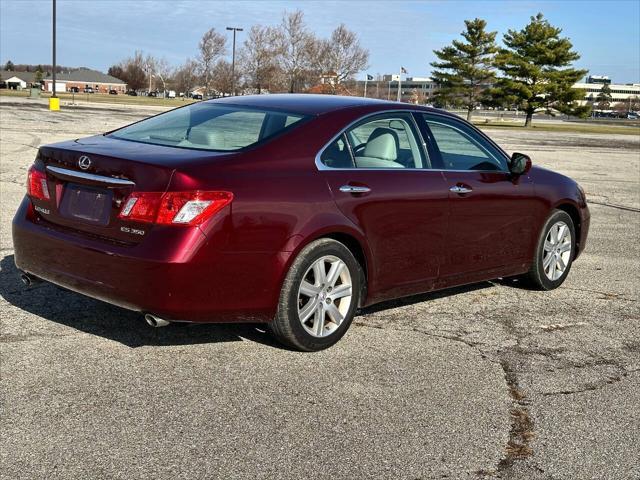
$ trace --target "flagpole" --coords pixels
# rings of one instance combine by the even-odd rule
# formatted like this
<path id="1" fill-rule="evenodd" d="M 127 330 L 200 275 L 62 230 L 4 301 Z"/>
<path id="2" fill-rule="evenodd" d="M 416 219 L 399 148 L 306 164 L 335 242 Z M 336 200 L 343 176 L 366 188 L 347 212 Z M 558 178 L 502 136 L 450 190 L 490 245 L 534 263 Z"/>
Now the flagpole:
<path id="1" fill-rule="evenodd" d="M 367 89 L 368 75 L 366 75 L 365 77 L 364 94 L 365 99 L 367 96 Z"/>
<path id="2" fill-rule="evenodd" d="M 402 83 L 401 79 L 402 71 L 402 66 L 401 68 L 398 80 L 398 84 L 397 101 L 400 102 L 401 100 L 401 83 Z"/>

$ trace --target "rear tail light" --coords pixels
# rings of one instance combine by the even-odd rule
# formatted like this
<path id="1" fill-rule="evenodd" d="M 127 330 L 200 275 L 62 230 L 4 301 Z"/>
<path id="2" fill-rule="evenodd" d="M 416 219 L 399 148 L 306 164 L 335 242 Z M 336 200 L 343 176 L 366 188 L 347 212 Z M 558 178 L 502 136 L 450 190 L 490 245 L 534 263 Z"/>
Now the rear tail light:
<path id="1" fill-rule="evenodd" d="M 164 193 L 154 192 L 134 192 L 127 198 L 119 215 L 121 219 L 167 225 L 187 225 L 191 226 L 201 224 L 230 203 L 233 198 L 233 194 L 229 192 L 220 192 L 192 191 L 190 192 L 168 192 Z"/>
<path id="2" fill-rule="evenodd" d="M 47 182 L 47 178 L 45 173 L 35 168 L 35 166 L 31 166 L 28 172 L 27 187 L 27 194 L 34 199 L 45 200 L 50 200 L 50 195 Z"/>

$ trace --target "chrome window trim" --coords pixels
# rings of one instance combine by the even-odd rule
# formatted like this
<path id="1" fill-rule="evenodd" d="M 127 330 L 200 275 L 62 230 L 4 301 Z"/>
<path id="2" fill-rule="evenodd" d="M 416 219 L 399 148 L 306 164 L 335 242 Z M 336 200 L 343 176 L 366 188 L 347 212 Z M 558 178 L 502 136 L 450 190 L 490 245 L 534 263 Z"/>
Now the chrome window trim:
<path id="1" fill-rule="evenodd" d="M 110 177 L 103 176 L 89 173 L 72 170 L 47 165 L 46 170 L 56 176 L 61 176 L 73 179 L 74 178 L 91 181 L 105 185 L 108 185 L 120 187 L 135 186 L 133 181 Z"/>
<path id="2" fill-rule="evenodd" d="M 453 172 L 461 173 L 465 172 L 509 174 L 508 170 L 456 170 L 425 168 L 359 168 L 354 166 L 353 168 L 334 168 L 324 165 L 321 160 L 321 156 L 329 146 L 348 130 L 356 124 L 370 117 L 387 113 L 412 113 L 433 115 L 449 119 L 453 118 L 454 122 L 459 121 L 455 117 L 437 112 L 414 109 L 389 109 L 366 114 L 351 122 L 325 144 L 321 148 L 315 156 L 315 162 L 316 168 L 320 171 L 394 171 L 398 171 Z M 509 156 L 492 140 L 477 128 L 472 126 L 473 128 L 478 131 L 485 140 L 490 142 L 507 160 L 507 165 L 510 160 Z M 430 163 L 430 159 L 428 156 L 427 143 L 423 140 L 423 147 Z M 415 124 L 418 134 L 422 139 L 422 134 Z M 413 117 L 414 125 L 416 121 Z M 348 139 L 346 139 L 349 146 Z"/>

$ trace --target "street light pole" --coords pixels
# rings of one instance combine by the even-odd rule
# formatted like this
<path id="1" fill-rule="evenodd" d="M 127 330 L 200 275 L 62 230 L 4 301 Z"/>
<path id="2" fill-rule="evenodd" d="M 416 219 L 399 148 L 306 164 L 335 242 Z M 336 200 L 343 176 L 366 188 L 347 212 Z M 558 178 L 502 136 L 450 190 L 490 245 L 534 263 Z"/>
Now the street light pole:
<path id="1" fill-rule="evenodd" d="M 53 47 L 52 54 L 52 78 L 53 82 L 52 91 L 52 97 L 56 99 L 56 0 L 53 0 L 52 20 L 53 24 L 52 33 L 53 31 L 52 42 Z"/>
<path id="2" fill-rule="evenodd" d="M 52 0 L 52 83 L 52 95 L 49 101 L 49 109 L 54 111 L 59 110 L 59 100 L 56 94 L 56 26 L 56 0 Z"/>
<path id="3" fill-rule="evenodd" d="M 240 32 L 243 31 L 243 28 L 235 27 L 226 27 L 226 30 L 233 31 L 233 36 L 232 59 L 232 95 L 234 96 L 236 95 L 235 82 L 235 61 L 236 39 L 236 32 Z"/>

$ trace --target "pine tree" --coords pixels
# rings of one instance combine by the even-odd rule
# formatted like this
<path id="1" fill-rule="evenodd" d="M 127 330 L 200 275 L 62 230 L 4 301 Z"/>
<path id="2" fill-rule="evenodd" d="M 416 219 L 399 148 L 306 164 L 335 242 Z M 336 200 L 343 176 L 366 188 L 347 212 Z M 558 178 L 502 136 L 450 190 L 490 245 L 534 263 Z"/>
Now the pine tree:
<path id="1" fill-rule="evenodd" d="M 486 21 L 477 18 L 473 20 L 465 20 L 466 30 L 460 34 L 467 41 L 453 40 L 452 44 L 434 52 L 439 60 L 430 64 L 438 70 L 432 71 L 432 76 L 438 87 L 435 94 L 437 104 L 451 103 L 464 105 L 467 109 L 467 120 L 470 120 L 475 107 L 481 103 L 487 86 L 495 80 L 495 74 L 493 68 L 493 59 L 497 49 L 495 42 L 496 32 L 485 32 Z"/>
<path id="2" fill-rule="evenodd" d="M 598 109 L 603 110 L 609 110 L 612 100 L 611 90 L 608 84 L 604 84 L 602 88 L 598 94 L 596 99 L 598 104 Z"/>
<path id="3" fill-rule="evenodd" d="M 503 103 L 515 104 L 526 112 L 525 126 L 530 126 L 534 112 L 543 108 L 548 112 L 554 109 L 564 113 L 586 117 L 591 109 L 587 106 L 579 106 L 577 101 L 584 98 L 585 92 L 571 87 L 588 71 L 571 68 L 572 62 L 579 59 L 580 55 L 572 50 L 573 46 L 569 39 L 560 37 L 562 30 L 553 26 L 539 13 L 520 31 L 508 30 L 503 39 L 506 49 L 501 49 L 496 58 L 496 64 L 503 74 L 491 92 L 494 99 L 501 99 Z"/>

